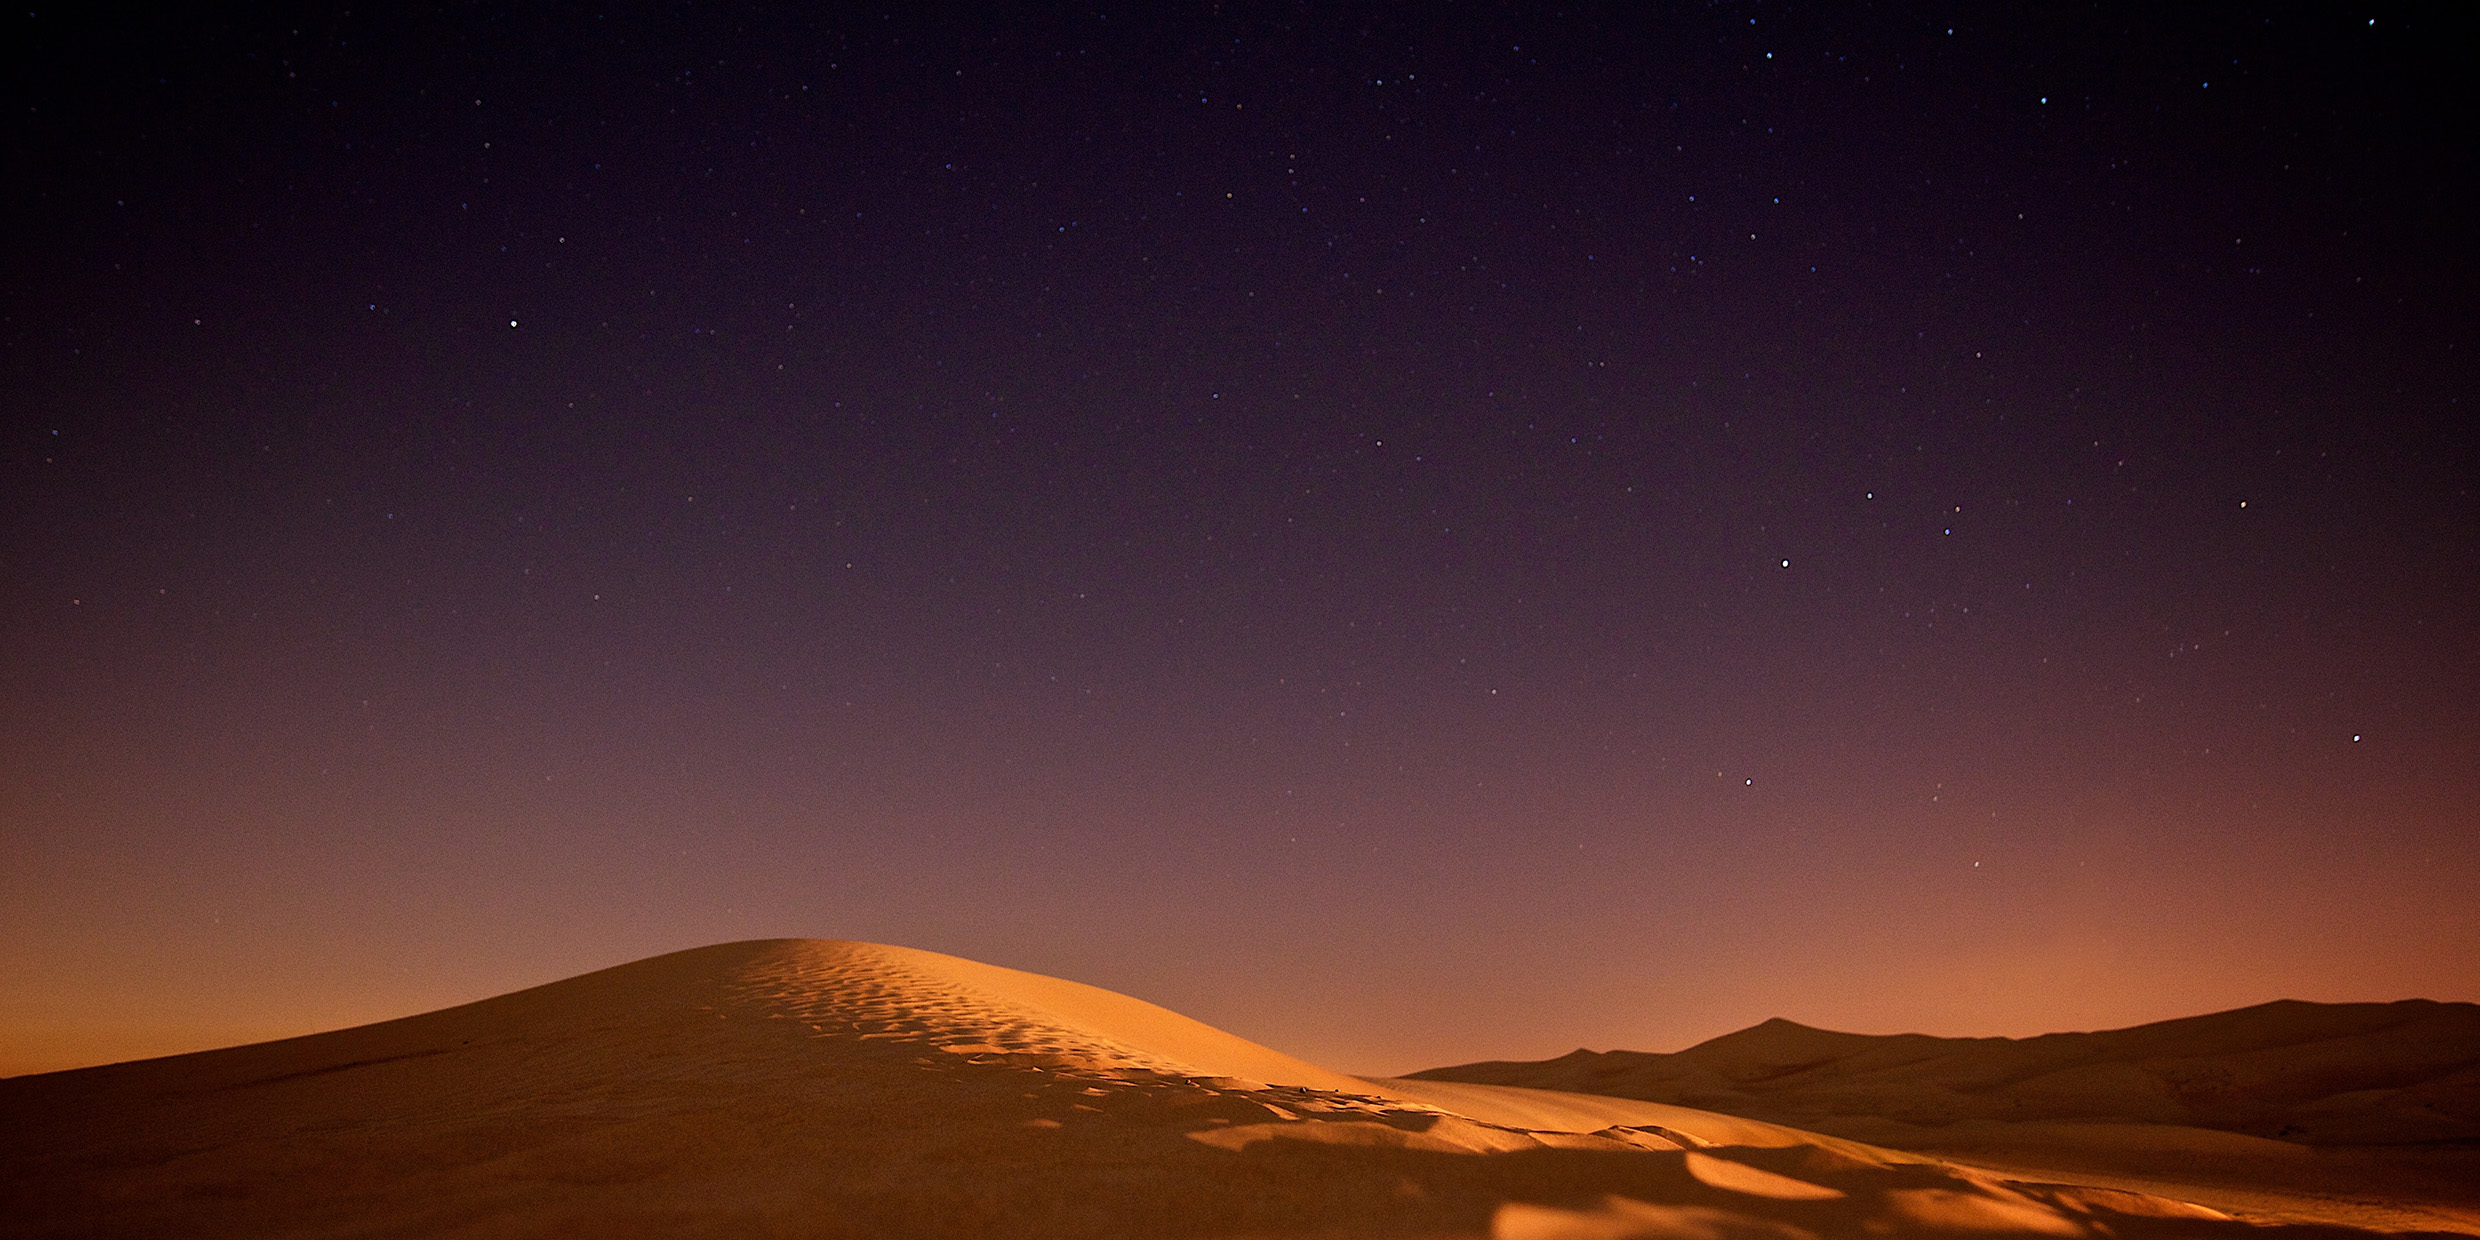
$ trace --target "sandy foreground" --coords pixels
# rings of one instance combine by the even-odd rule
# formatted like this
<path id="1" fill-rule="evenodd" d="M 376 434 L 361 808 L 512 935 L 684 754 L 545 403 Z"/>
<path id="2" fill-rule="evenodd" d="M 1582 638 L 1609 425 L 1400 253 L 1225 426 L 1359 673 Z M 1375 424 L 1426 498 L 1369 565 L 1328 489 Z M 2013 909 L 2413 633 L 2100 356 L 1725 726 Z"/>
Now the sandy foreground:
<path id="1" fill-rule="evenodd" d="M 1917 1153 L 1659 1102 L 1460 1082 L 1359 1079 L 1328 1071 L 1135 999 L 1080 984 L 898 947 L 774 939 L 679 952 L 440 1012 L 315 1036 L 119 1065 L 0 1080 L 0 1236 L 1485 1236 L 1503 1240 L 1875 1236 L 2215 1237 L 2376 1235 L 2259 1211 L 2252 1222 L 2155 1194 L 2021 1178 Z"/>

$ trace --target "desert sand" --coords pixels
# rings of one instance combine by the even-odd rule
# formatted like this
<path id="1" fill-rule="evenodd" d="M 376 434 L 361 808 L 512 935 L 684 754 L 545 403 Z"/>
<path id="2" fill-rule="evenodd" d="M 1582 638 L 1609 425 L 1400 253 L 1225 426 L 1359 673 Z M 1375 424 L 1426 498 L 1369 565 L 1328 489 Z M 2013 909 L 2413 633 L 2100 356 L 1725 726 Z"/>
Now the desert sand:
<path id="1" fill-rule="evenodd" d="M 1579 1051 L 1548 1062 L 1471 1064 L 1416 1074 L 1428 1079 L 1587 1091 L 1725 1111 L 1878 1145 L 1965 1161 L 2020 1176 L 2113 1185 L 2205 1203 L 2249 1219 L 2480 1231 L 2480 1005 L 2464 1003 L 2319 1004 L 2289 1001 L 2119 1030 L 2018 1039 L 1848 1035 L 1776 1019 L 1672 1054 Z"/>
<path id="2" fill-rule="evenodd" d="M 444 1011 L 311 1037 L 0 1081 L 0 1234 L 11 1236 L 1456 1236 L 1543 1240 L 1625 1237 L 2035 1236 L 2260 1236 L 2267 1228 L 2163 1196 L 2009 1176 L 1935 1157 L 1676 1104 L 1468 1082 L 1366 1080 L 1333 1073 L 1123 994 L 911 949 L 832 941 L 770 940 L 675 953 Z M 2286 1235 L 2358 1235 L 2336 1227 L 2276 1227 Z"/>

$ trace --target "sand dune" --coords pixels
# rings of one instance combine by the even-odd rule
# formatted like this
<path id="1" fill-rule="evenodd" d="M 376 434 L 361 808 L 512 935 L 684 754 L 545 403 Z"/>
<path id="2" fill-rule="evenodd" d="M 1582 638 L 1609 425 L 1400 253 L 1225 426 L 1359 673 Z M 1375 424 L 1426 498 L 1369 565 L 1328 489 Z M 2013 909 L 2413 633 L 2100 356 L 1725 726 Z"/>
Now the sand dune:
<path id="1" fill-rule="evenodd" d="M 1715 1110 L 1877 1144 L 2000 1165 L 2024 1174 L 2066 1175 L 2187 1196 L 2258 1216 L 2480 1229 L 2480 1005 L 2425 1002 L 2334 1005 L 2286 1002 L 2120 1030 L 2016 1039 L 1846 1035 L 1777 1019 L 1673 1054 L 1581 1051 L 1539 1063 L 1482 1063 L 1415 1074 L 1420 1079 L 1578 1090 Z"/>
<path id="2" fill-rule="evenodd" d="M 2257 1234 L 2208 1210 L 2137 1193 L 2037 1183 L 1695 1108 L 1502 1086 L 1346 1078 L 1122 994 L 925 952 L 854 943 L 778 939 L 676 953 L 445 1011 L 311 1037 L 0 1082 L 0 1236 L 987 1236 L 1431 1235 L 1518 1238 L 2011 1234 L 2135 1237 Z"/>
<path id="3" fill-rule="evenodd" d="M 2285 1002 L 2108 1032 L 2055 1034 L 2026 1039 L 1854 1035 L 1775 1020 L 1672 1054 L 1578 1052 L 1538 1064 L 1478 1064 L 1417 1074 L 1423 1077 L 1545 1086 L 1789 1116 L 1867 1115 L 1927 1126 L 1965 1120 L 2110 1120 L 2176 1124 L 2323 1145 L 2480 1140 L 2480 1004 L 2411 1002 L 2338 1005 Z"/>

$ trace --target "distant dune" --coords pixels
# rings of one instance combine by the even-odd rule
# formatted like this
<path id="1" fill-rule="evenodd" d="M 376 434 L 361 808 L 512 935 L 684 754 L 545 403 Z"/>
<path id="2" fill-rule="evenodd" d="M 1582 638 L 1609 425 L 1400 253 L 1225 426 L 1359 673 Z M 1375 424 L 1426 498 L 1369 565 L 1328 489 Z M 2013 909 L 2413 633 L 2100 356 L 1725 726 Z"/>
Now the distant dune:
<path id="1" fill-rule="evenodd" d="M 1581 1091 L 1710 1109 L 1902 1148 L 2038 1170 L 2140 1182 L 2222 1202 L 2273 1209 L 2268 1193 L 2333 1197 L 2344 1204 L 2320 1216 L 2367 1220 L 2348 1200 L 2370 1195 L 2451 1207 L 2480 1207 L 2480 1049 L 2480 1004 L 2421 1002 L 2333 1005 L 2285 1001 L 2108 1032 L 2055 1034 L 2025 1039 L 1856 1035 L 1774 1020 L 1671 1054 L 1583 1051 L 1535 1063 L 1481 1063 L 1415 1073 L 1415 1079 Z"/>
<path id="2" fill-rule="evenodd" d="M 2099 1186 L 2039 1182 L 1663 1101 L 1564 1094 L 1490 1082 L 1362 1080 L 1333 1073 L 1123 994 L 925 952 L 857 943 L 777 939 L 680 952 L 444 1011 L 314 1037 L 0 1081 L 0 1236 L 1199 1236 L 1414 1235 L 1546 1240 L 1651 1236 L 1815 1240 L 1834 1235 L 2257 1236 L 2264 1230 L 2182 1201 Z"/>

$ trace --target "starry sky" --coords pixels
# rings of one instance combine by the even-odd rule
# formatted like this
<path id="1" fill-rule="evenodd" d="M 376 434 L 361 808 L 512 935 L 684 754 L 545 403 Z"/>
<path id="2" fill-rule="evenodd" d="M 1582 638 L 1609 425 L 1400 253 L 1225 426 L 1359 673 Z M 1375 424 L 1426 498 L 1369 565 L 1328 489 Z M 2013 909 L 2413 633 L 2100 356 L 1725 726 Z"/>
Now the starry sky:
<path id="1" fill-rule="evenodd" d="M 677 948 L 769 935 L 896 942 L 1108 985 L 1347 1071 L 1683 1045 L 1773 1016 L 1857 1031 L 2011 1035 L 2123 1025 L 2270 1000 L 2480 999 L 2480 435 L 2475 429 L 2473 14 L 2393 4 L 1814 5 L 1726 1 L 1661 5 L 1166 5 L 1014 11 L 713 4 L 85 7 L 7 13 L 0 341 L 0 1073 L 308 1032 L 434 1008 Z"/>

